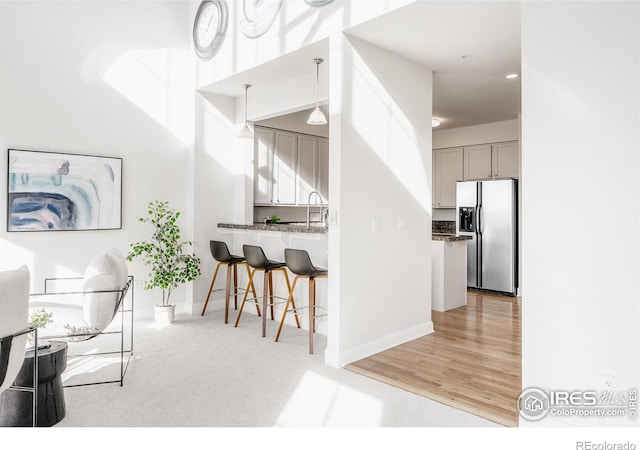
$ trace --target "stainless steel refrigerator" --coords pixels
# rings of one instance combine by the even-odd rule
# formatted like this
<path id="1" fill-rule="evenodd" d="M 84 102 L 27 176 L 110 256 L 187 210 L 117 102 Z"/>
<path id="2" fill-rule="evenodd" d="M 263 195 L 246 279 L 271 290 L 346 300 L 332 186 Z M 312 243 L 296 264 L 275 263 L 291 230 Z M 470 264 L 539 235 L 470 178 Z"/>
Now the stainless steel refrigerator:
<path id="1" fill-rule="evenodd" d="M 500 292 L 516 296 L 518 284 L 517 209 L 517 180 L 512 179 L 504 180 L 472 181 L 458 181 L 456 187 L 456 229 L 458 235 L 468 235 L 473 238 L 467 242 L 467 285 L 471 288 Z"/>

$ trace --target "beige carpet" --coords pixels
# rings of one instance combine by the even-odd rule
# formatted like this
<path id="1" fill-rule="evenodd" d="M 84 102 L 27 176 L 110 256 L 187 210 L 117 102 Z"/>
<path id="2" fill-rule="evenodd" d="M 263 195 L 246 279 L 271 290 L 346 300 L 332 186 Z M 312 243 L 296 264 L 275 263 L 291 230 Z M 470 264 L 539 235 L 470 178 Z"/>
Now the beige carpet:
<path id="1" fill-rule="evenodd" d="M 158 329 L 150 322 L 136 322 L 135 358 L 130 364 L 124 386 L 104 385 L 65 389 L 67 415 L 58 427 L 303 427 L 309 426 L 396 427 L 496 426 L 489 421 L 348 371 L 331 368 L 323 363 L 324 337 L 316 337 L 317 354 L 307 354 L 307 332 L 286 326 L 278 344 L 273 341 L 278 322 L 268 322 L 268 338 L 260 337 L 260 325 L 257 316 L 246 314 L 238 328 L 223 324 L 223 312 L 213 310 L 204 317 L 180 315 L 172 326 Z M 98 371 L 112 369 L 106 366 L 99 366 Z M 230 322 L 235 321 L 235 312 L 231 312 Z"/>

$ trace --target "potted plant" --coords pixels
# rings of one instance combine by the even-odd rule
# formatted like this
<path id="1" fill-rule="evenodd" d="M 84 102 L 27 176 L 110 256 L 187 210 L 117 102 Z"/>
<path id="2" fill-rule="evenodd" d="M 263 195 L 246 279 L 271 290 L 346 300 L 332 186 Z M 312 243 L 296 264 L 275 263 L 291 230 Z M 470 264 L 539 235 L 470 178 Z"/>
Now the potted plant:
<path id="1" fill-rule="evenodd" d="M 145 264 L 151 267 L 149 274 L 149 279 L 145 281 L 144 289 L 162 288 L 162 305 L 156 305 L 154 309 L 156 323 L 163 324 L 173 323 L 175 315 L 175 305 L 170 304 L 171 292 L 181 284 L 195 280 L 202 273 L 199 267 L 200 259 L 193 254 L 185 253 L 184 247 L 193 244 L 189 241 L 181 241 L 181 232 L 176 222 L 181 213 L 169 208 L 169 202 L 153 201 L 148 204 L 147 217 L 138 217 L 138 221 L 152 225 L 153 233 L 150 240 L 131 244 L 131 250 L 126 259 L 130 261 L 137 257 L 142 257 Z"/>

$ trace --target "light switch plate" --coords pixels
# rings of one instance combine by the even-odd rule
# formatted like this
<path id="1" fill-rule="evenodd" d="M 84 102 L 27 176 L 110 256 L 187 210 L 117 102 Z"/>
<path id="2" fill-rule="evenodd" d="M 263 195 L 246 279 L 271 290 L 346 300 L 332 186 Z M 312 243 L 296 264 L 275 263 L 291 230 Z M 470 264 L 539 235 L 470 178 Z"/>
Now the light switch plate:
<path id="1" fill-rule="evenodd" d="M 405 230 L 408 228 L 407 219 L 404 217 L 399 217 L 398 220 L 398 230 Z"/>

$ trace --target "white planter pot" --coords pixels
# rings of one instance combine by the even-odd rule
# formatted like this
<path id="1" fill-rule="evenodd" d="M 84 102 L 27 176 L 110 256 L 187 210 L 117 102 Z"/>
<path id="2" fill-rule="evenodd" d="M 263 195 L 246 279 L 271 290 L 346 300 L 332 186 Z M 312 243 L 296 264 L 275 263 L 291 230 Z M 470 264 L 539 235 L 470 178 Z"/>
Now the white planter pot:
<path id="1" fill-rule="evenodd" d="M 154 305 L 154 315 L 155 323 L 159 325 L 165 325 L 173 323 L 175 318 L 175 305 L 161 306 L 163 305 Z"/>

